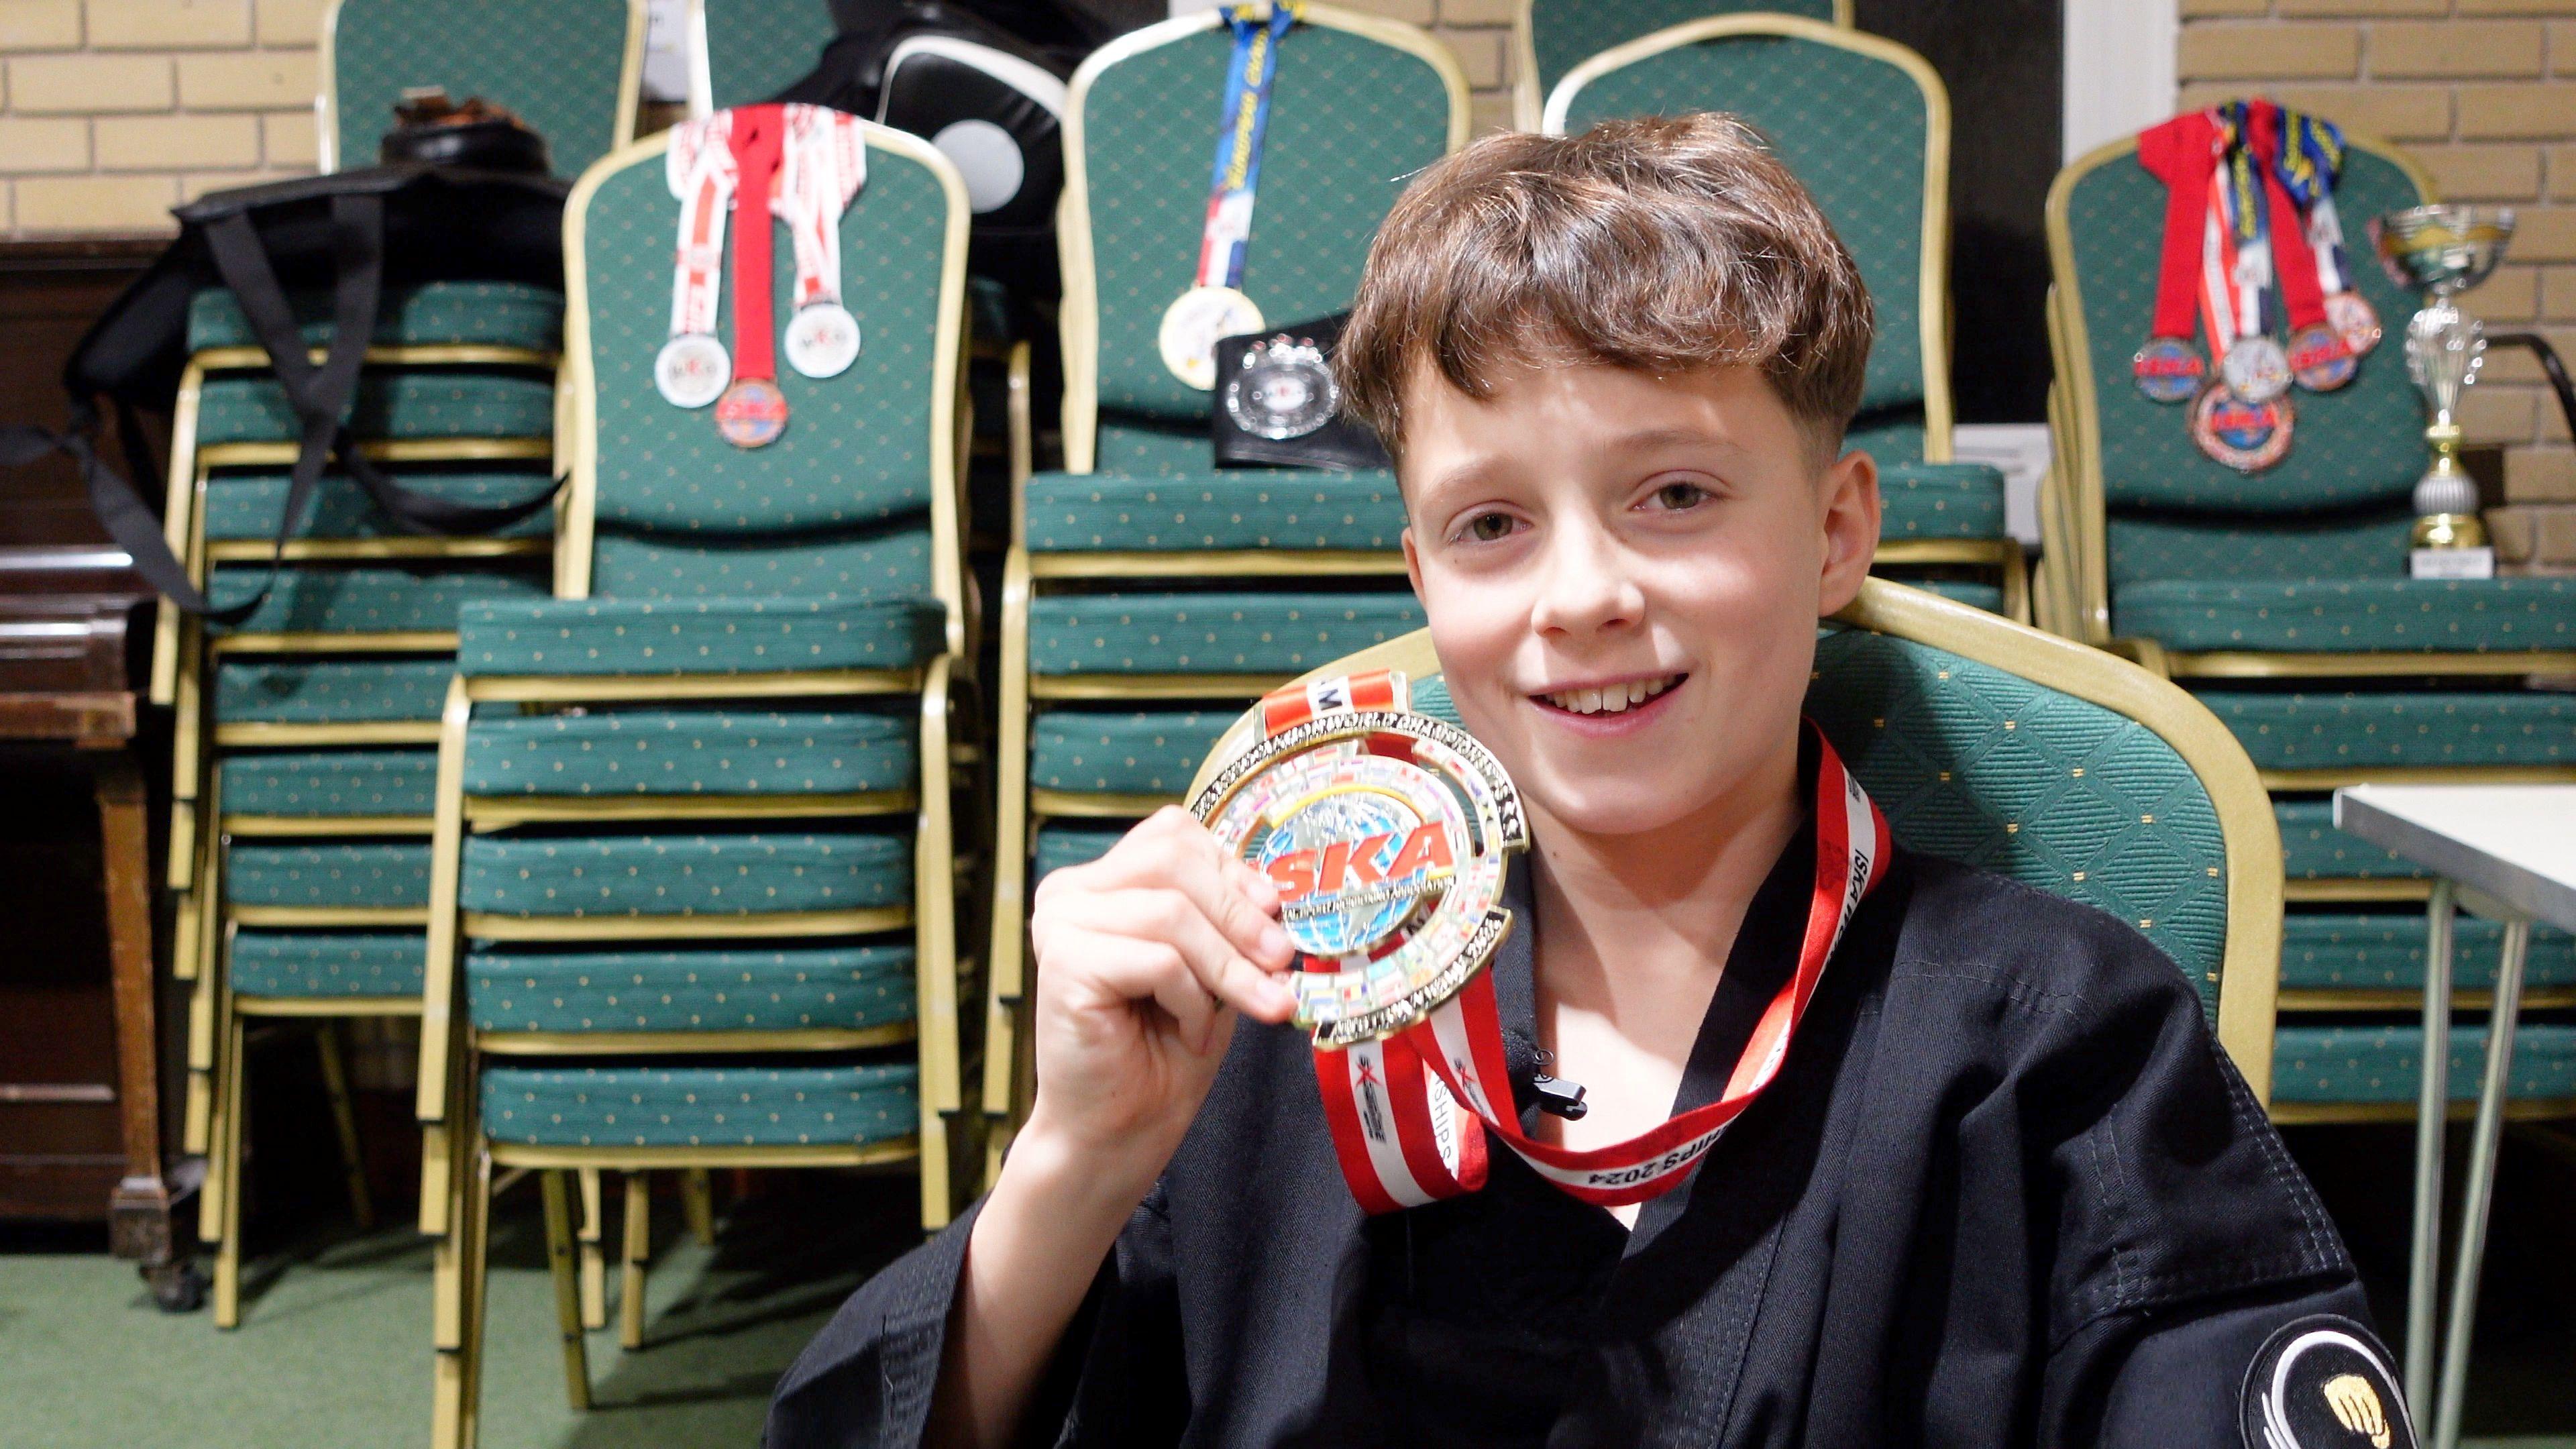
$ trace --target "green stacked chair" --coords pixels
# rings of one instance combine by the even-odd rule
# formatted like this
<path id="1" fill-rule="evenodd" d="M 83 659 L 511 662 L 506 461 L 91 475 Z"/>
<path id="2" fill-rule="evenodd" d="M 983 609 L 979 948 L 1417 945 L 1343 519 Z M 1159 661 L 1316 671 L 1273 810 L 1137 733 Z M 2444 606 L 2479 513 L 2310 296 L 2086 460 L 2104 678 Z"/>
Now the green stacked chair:
<path id="1" fill-rule="evenodd" d="M 514 111 L 545 138 L 556 174 L 573 177 L 635 134 L 641 91 L 646 23 L 646 0 L 331 0 L 321 27 L 320 165 L 326 171 L 373 165 L 381 137 L 394 126 L 394 108 L 407 90 L 440 86 L 456 101 L 478 96 Z"/>
<path id="2" fill-rule="evenodd" d="M 1417 627 L 1420 613 L 1401 577 L 1402 506 L 1392 473 L 1213 468 L 1208 395 L 1177 381 L 1160 359 L 1155 335 L 1167 303 L 1191 287 L 1208 200 L 1209 160 L 1233 47 L 1223 20 L 1212 11 L 1151 26 L 1103 47 L 1075 75 L 1065 126 L 1069 176 L 1062 220 L 1065 472 L 1033 475 L 1018 498 L 1002 586 L 997 833 L 984 1101 L 993 1123 L 986 1168 L 996 1167 L 1028 1087 L 1023 1035 L 1025 909 L 1036 873 L 1097 855 L 1126 823 L 1176 799 L 1210 741 L 1243 701 L 1324 660 Z M 1450 54 L 1417 28 L 1314 5 L 1282 40 L 1243 287 L 1270 323 L 1283 325 L 1347 309 L 1378 224 L 1410 176 L 1465 141 L 1467 86 Z"/>
<path id="3" fill-rule="evenodd" d="M 2276 1076 L 2269 1032 L 2280 926 L 2279 847 L 2252 764 L 2224 728 L 2180 689 L 2120 660 L 1906 586 L 1872 578 L 1821 638 L 1806 706 L 1908 849 L 1986 870 L 2097 908 L 2130 924 L 2171 957 L 2197 992 L 2217 1034 L 2258 1102 Z M 1313 671 L 1316 677 L 1393 667 L 1409 676 L 1414 709 L 1459 724 L 1426 630 Z M 1251 741 L 1256 722 L 1248 715 L 1234 725 L 1193 784 Z"/>
<path id="4" fill-rule="evenodd" d="M 1846 441 L 1877 458 L 1885 507 L 1878 564 L 1916 583 L 2025 622 L 2031 617 L 2021 547 L 2006 530 L 2003 475 L 1991 466 L 1953 461 L 1949 363 L 1948 224 L 1949 106 L 1940 78 L 1922 57 L 1896 43 L 1817 21 L 1754 13 L 1675 25 L 1583 61 L 1556 84 L 1543 119 L 1550 134 L 1567 134 L 1616 117 L 1708 110 L 1733 112 L 1757 128 L 1810 190 L 1853 254 L 1874 301 L 1878 333 L 1868 361 L 1861 411 Z"/>
<path id="5" fill-rule="evenodd" d="M 870 124 L 867 183 L 843 217 L 844 296 L 866 337 L 859 360 L 838 378 L 779 377 L 792 417 L 782 437 L 754 451 L 726 444 L 708 412 L 674 409 L 656 393 L 653 361 L 666 335 L 677 205 L 664 180 L 664 137 L 616 153 L 582 178 L 566 213 L 573 468 L 554 597 L 483 598 L 461 606 L 458 674 L 446 692 L 426 890 L 429 920 L 419 1111 L 427 1126 L 422 1221 L 436 1248 L 436 1443 L 471 1442 L 480 1371 L 484 1246 L 495 1167 L 541 1174 L 554 1233 L 569 1393 L 578 1407 L 589 1393 L 568 1227 L 571 1173 L 623 1170 L 627 1177 L 627 1341 L 640 1338 L 642 1173 L 723 1167 L 918 1167 L 926 1226 L 952 1212 L 950 1147 L 962 1115 L 948 709 L 967 631 L 955 491 L 968 206 L 958 173 L 925 142 Z M 791 269 L 778 268 L 778 317 L 790 316 Z"/>
<path id="6" fill-rule="evenodd" d="M 2200 455 L 2177 409 L 2150 403 L 2130 384 L 2128 358 L 2149 330 L 2165 195 L 2125 139 L 2080 158 L 2060 173 L 2049 197 L 2060 468 L 2041 503 L 2050 558 L 2067 560 L 2065 623 L 2072 637 L 2125 653 L 2184 684 L 2236 734 L 2263 774 L 2283 840 L 2287 892 L 2273 1114 L 2281 1121 L 2396 1120 L 2415 1116 L 2430 882 L 2413 866 L 2332 828 L 2330 791 L 2356 782 L 2527 781 L 2576 779 L 2576 696 L 2525 689 L 2523 676 L 2576 669 L 2576 579 L 2413 580 L 2407 576 L 2411 486 L 2427 464 L 2423 413 L 2402 354 L 2404 324 L 2417 305 L 2361 253 L 2369 219 L 2428 199 L 2429 187 L 2411 161 L 2378 143 L 2354 141 L 2335 197 L 2357 255 L 2351 274 L 2390 332 L 2343 390 L 2294 394 L 2295 442 L 2281 464 L 2247 476 Z M 2517 1113 L 2576 1112 L 2576 1031 L 2547 1010 L 2576 1004 L 2576 942 L 2542 930 L 2532 940 L 2526 1001 L 2541 1013 L 2523 1024 L 2515 1053 Z M 2492 923 L 2461 921 L 2458 976 L 2463 1006 L 2482 1008 L 2497 965 Z M 2451 1042 L 2454 1093 L 2473 1094 L 2483 1028 L 2459 1027 Z"/>
<path id="7" fill-rule="evenodd" d="M 1716 15 L 1759 11 L 1828 22 L 1848 28 L 1853 24 L 1853 0 L 1518 0 L 1512 39 L 1515 77 L 1513 95 L 1515 124 L 1522 130 L 1540 130 L 1545 101 L 1562 79 L 1582 61 L 1671 26 Z"/>
<path id="8" fill-rule="evenodd" d="M 838 33 L 828 0 L 689 0 L 690 109 L 693 115 L 766 101 L 813 71 L 822 51 Z"/>
<path id="9" fill-rule="evenodd" d="M 234 626 L 207 626 L 165 605 L 156 692 L 176 704 L 169 883 L 178 896 L 175 974 L 192 983 L 184 1147 L 210 1156 L 200 1232 L 217 1246 L 213 1316 L 220 1327 L 238 1323 L 245 1045 L 254 1022 L 293 1017 L 317 1026 L 359 1219 L 370 1215 L 335 1038 L 335 1020 L 417 1015 L 436 715 L 455 649 L 455 611 L 461 599 L 544 593 L 553 519 L 544 511 L 489 537 L 428 537 L 402 532 L 349 477 L 327 474 L 282 551 L 284 562 L 264 603 Z M 386 293 L 348 422 L 365 451 L 412 489 L 459 503 L 495 505 L 542 495 L 551 483 L 562 296 L 520 284 L 436 283 Z M 172 549 L 218 606 L 244 601 L 267 576 L 300 429 L 241 308 L 228 290 L 208 289 L 193 299 L 165 515 Z M 289 299 L 315 358 L 330 341 L 332 299 L 319 293 Z"/>

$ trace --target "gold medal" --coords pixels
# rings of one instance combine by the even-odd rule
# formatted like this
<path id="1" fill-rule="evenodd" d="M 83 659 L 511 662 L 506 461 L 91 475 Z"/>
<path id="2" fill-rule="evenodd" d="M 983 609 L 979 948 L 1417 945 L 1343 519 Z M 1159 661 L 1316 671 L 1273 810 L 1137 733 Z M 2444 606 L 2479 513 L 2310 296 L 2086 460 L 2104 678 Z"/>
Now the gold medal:
<path id="1" fill-rule="evenodd" d="M 1424 1019 L 1464 988 L 1488 963 L 1511 924 L 1501 905 L 1509 852 L 1527 847 L 1526 823 L 1513 785 L 1495 757 L 1463 730 L 1407 709 L 1369 708 L 1320 714 L 1286 726 L 1224 765 L 1190 806 L 1227 850 L 1270 877 L 1282 899 L 1282 920 L 1304 967 L 1287 978 L 1297 1003 L 1293 1020 L 1323 1049 L 1385 1039 Z"/>

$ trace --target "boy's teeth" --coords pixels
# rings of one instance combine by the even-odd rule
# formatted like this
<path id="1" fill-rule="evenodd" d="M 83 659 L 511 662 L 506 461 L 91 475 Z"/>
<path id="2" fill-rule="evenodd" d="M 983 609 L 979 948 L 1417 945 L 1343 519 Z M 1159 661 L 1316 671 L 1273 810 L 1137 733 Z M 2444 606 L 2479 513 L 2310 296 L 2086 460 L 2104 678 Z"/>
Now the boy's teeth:
<path id="1" fill-rule="evenodd" d="M 1679 676 L 1665 676 L 1656 679 L 1633 681 L 1623 685 L 1553 692 L 1544 696 L 1554 706 L 1571 712 L 1589 714 L 1622 712 L 1655 697 L 1673 685 Z"/>

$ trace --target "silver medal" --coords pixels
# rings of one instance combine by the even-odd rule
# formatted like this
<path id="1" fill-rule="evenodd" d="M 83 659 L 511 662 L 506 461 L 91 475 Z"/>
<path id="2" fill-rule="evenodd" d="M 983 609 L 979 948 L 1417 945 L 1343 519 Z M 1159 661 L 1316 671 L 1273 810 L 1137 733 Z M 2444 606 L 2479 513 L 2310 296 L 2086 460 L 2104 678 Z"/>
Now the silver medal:
<path id="1" fill-rule="evenodd" d="M 685 410 L 707 407 L 722 396 L 732 377 L 730 355 L 716 337 L 703 333 L 686 333 L 671 337 L 657 355 L 654 370 L 656 388 L 668 403 Z"/>
<path id="2" fill-rule="evenodd" d="M 838 302 L 818 302 L 799 309 L 786 328 L 784 349 L 790 365 L 801 374 L 814 379 L 830 378 L 848 370 L 860 353 L 862 341 L 859 325 L 849 311 Z"/>

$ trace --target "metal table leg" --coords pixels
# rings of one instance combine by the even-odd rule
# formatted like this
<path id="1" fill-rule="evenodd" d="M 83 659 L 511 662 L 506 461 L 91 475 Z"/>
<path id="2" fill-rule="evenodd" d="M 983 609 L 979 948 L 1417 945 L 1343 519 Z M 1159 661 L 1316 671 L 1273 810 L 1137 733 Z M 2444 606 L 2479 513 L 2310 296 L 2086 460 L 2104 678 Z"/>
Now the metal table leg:
<path id="1" fill-rule="evenodd" d="M 2413 1223 L 2405 1340 L 2404 1389 L 2412 1412 L 2420 1419 L 2432 1400 L 2436 1343 L 2442 1184 L 2447 1118 L 2448 1044 L 2453 973 L 2452 958 L 2456 896 L 2450 880 L 2436 880 L 2428 909 L 2428 940 L 2422 1017 L 2423 1031 Z"/>
<path id="2" fill-rule="evenodd" d="M 2480 1273 L 2517 1018 L 2531 926 L 2527 919 L 2509 919 L 2505 924 L 2500 968 L 2486 1040 L 2486 1059 L 2471 1147 L 2460 1250 L 2449 1310 L 2451 1326 L 2442 1357 L 2435 1449 L 2457 1449 Z"/>

